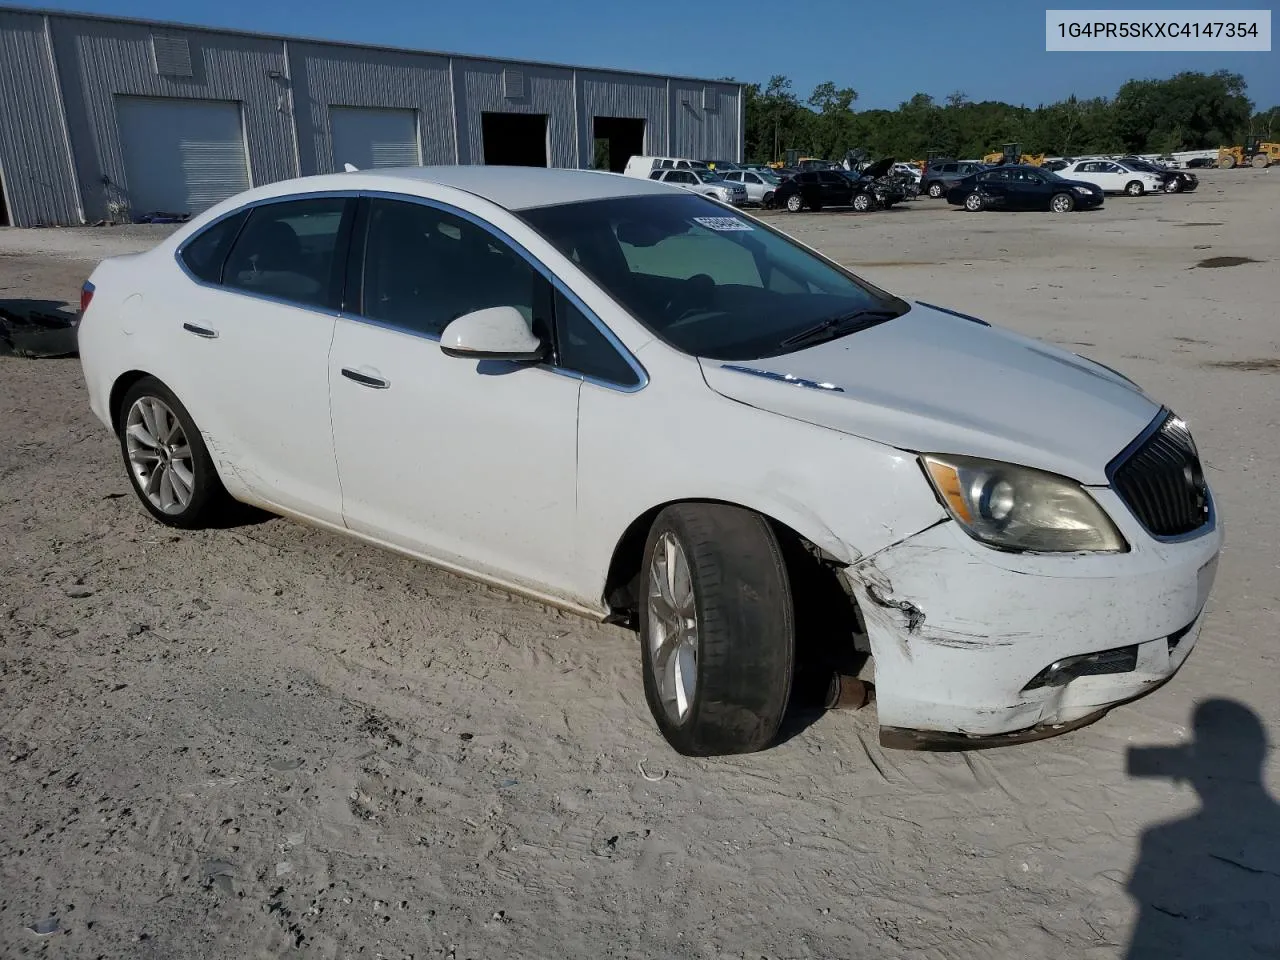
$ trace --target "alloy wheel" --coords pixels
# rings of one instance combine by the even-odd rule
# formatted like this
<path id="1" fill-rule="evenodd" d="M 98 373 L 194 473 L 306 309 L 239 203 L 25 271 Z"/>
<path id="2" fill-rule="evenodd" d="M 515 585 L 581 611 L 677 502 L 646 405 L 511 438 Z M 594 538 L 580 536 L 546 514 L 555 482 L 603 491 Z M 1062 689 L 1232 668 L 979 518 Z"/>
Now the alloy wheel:
<path id="1" fill-rule="evenodd" d="M 179 419 L 165 402 L 154 396 L 141 396 L 130 408 L 126 419 L 125 440 L 129 464 L 139 489 L 155 508 L 166 514 L 181 514 L 190 504 L 196 488 L 192 449 Z"/>
<path id="2" fill-rule="evenodd" d="M 698 624 L 692 577 L 683 547 L 671 532 L 663 532 L 655 546 L 650 565 L 648 595 L 649 653 L 660 700 L 669 719 L 675 723 L 682 723 L 688 715 L 697 692 L 697 669 L 699 642 Z"/>

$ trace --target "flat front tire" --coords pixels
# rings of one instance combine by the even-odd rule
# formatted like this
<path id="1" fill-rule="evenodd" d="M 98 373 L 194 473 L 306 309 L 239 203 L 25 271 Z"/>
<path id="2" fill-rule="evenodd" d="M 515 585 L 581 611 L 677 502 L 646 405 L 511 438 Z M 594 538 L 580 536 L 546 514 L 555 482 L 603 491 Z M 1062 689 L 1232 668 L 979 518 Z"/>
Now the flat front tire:
<path id="1" fill-rule="evenodd" d="M 794 665 L 795 627 L 791 588 L 781 547 L 770 525 L 760 515 L 728 504 L 700 503 L 672 505 L 658 514 L 647 539 L 642 570 L 639 622 L 645 695 L 661 733 L 675 750 L 690 757 L 746 753 L 763 749 L 775 740 L 790 695 Z"/>
<path id="2" fill-rule="evenodd" d="M 122 400 L 119 418 L 119 439 L 122 454 L 131 484 L 143 507 L 161 523 L 178 528 L 195 529 L 208 525 L 224 511 L 230 501 L 198 429 L 185 407 L 165 385 L 153 377 L 144 377 L 131 386 Z"/>

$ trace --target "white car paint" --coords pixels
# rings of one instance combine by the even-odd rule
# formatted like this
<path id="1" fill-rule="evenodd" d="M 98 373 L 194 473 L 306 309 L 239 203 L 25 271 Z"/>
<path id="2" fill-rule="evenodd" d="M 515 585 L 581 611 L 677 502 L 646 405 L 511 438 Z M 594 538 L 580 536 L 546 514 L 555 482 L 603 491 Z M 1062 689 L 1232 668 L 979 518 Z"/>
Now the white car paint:
<path id="1" fill-rule="evenodd" d="M 345 173 L 261 186 L 210 210 L 145 254 L 105 261 L 91 275 L 97 293 L 78 330 L 90 406 L 104 425 L 113 426 L 112 389 L 133 370 L 151 373 L 175 391 L 199 426 L 229 492 L 239 499 L 346 533 L 595 617 L 607 617 L 606 578 L 615 551 L 632 525 L 671 501 L 719 500 L 757 511 L 798 532 L 840 567 L 866 618 L 882 726 L 983 735 L 1067 722 L 1147 690 L 1176 671 L 1195 642 L 1223 533 L 1220 521 L 1171 543 L 1150 537 L 1109 485 L 1104 468 L 1160 411 L 1158 404 L 1117 374 L 1072 354 L 920 303 L 892 322 L 780 357 L 733 364 L 689 356 L 660 340 L 516 213 L 526 207 L 608 197 L 670 194 L 666 184 L 589 172 L 464 167 Z M 543 365 L 490 376 L 481 362 L 445 356 L 438 341 L 331 311 L 295 307 L 198 284 L 174 262 L 178 246 L 213 220 L 245 203 L 320 191 L 388 193 L 440 202 L 484 222 L 556 276 L 609 330 L 643 376 L 637 388 L 620 389 Z M 1133 546 L 1127 554 L 1007 554 L 972 540 L 949 518 L 920 469 L 918 452 L 981 455 L 1049 470 L 1082 482 Z M 1141 643 L 1138 670 L 1030 692 L 1020 687 L 1055 659 Z M 347 378 L 344 369 L 386 381 L 388 389 L 369 389 Z M 1185 627 L 1188 632 L 1170 653 L 1164 637 Z M 193 335 L 184 322 L 217 334 Z"/>
<path id="2" fill-rule="evenodd" d="M 1163 181 L 1160 176 L 1146 171 L 1135 170 L 1120 161 L 1105 159 L 1086 159 L 1075 161 L 1056 173 L 1064 179 L 1081 181 L 1091 183 L 1110 193 L 1124 193 L 1130 184 L 1136 182 L 1141 184 L 1144 192 L 1163 192 Z"/>
<path id="3" fill-rule="evenodd" d="M 733 205 L 740 206 L 748 201 L 748 193 L 744 184 L 727 180 L 719 175 L 708 170 L 667 169 L 653 171 L 650 180 L 671 185 Z"/>

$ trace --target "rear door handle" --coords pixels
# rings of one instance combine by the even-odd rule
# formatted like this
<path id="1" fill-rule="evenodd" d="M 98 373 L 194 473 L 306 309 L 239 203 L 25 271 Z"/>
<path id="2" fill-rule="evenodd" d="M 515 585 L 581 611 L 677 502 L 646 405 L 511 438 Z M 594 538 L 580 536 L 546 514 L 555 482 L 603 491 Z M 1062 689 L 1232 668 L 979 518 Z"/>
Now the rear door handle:
<path id="1" fill-rule="evenodd" d="M 186 331 L 201 337 L 211 339 L 218 337 L 218 332 L 212 329 L 188 322 L 183 324 L 183 329 Z"/>
<path id="2" fill-rule="evenodd" d="M 359 372 L 350 368 L 345 367 L 340 370 L 343 376 L 361 385 L 376 389 L 385 389 L 389 388 L 389 382 L 384 379 Z"/>

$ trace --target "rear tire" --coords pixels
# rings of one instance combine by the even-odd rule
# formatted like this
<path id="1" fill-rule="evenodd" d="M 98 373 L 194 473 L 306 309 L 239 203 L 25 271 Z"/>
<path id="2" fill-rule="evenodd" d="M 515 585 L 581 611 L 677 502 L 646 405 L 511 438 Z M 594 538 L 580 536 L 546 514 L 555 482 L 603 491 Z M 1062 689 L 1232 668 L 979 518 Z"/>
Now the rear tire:
<path id="1" fill-rule="evenodd" d="M 185 408 L 169 388 L 156 378 L 147 376 L 139 380 L 126 393 L 120 406 L 119 429 L 120 448 L 131 484 L 141 503 L 154 518 L 165 525 L 185 529 L 198 529 L 209 525 L 222 517 L 232 502 L 221 482 L 198 428 Z"/>
<path id="2" fill-rule="evenodd" d="M 639 616 L 645 695 L 661 733 L 675 750 L 690 757 L 746 753 L 763 749 L 775 739 L 790 696 L 794 666 L 795 624 L 790 582 L 780 545 L 770 525 L 758 514 L 722 503 L 678 504 L 663 510 L 653 524 L 645 546 Z"/>
<path id="3" fill-rule="evenodd" d="M 943 185 L 938 182 L 930 183 L 927 189 L 928 196 L 934 199 L 942 198 L 944 192 Z"/>
<path id="4" fill-rule="evenodd" d="M 1226 169 L 1234 168 L 1237 164 L 1234 155 L 1229 154 L 1219 159 L 1218 167 Z"/>
<path id="5" fill-rule="evenodd" d="M 985 200 L 978 192 L 972 192 L 965 198 L 964 205 L 965 209 L 970 212 L 981 212 L 985 207 Z"/>
<path id="6" fill-rule="evenodd" d="M 1067 193 L 1054 194 L 1050 201 L 1049 208 L 1052 212 L 1059 213 L 1068 213 L 1073 211 L 1076 205 L 1074 197 Z"/>
<path id="7" fill-rule="evenodd" d="M 800 194 L 792 194 L 786 198 L 786 208 L 789 212 L 796 213 L 800 212 L 804 208 L 803 200 Z"/>
<path id="8" fill-rule="evenodd" d="M 770 193 L 765 194 L 762 200 L 762 208 L 772 210 L 775 206 L 774 194 L 770 192 Z"/>
<path id="9" fill-rule="evenodd" d="M 1257 169 L 1262 169 L 1267 167 L 1269 162 L 1268 157 L 1264 154 L 1257 154 L 1251 159 L 1251 166 Z"/>
<path id="10" fill-rule="evenodd" d="M 1125 193 L 1132 197 L 1141 197 L 1145 192 L 1144 185 L 1139 181 L 1135 180 L 1128 183 L 1125 188 Z"/>

